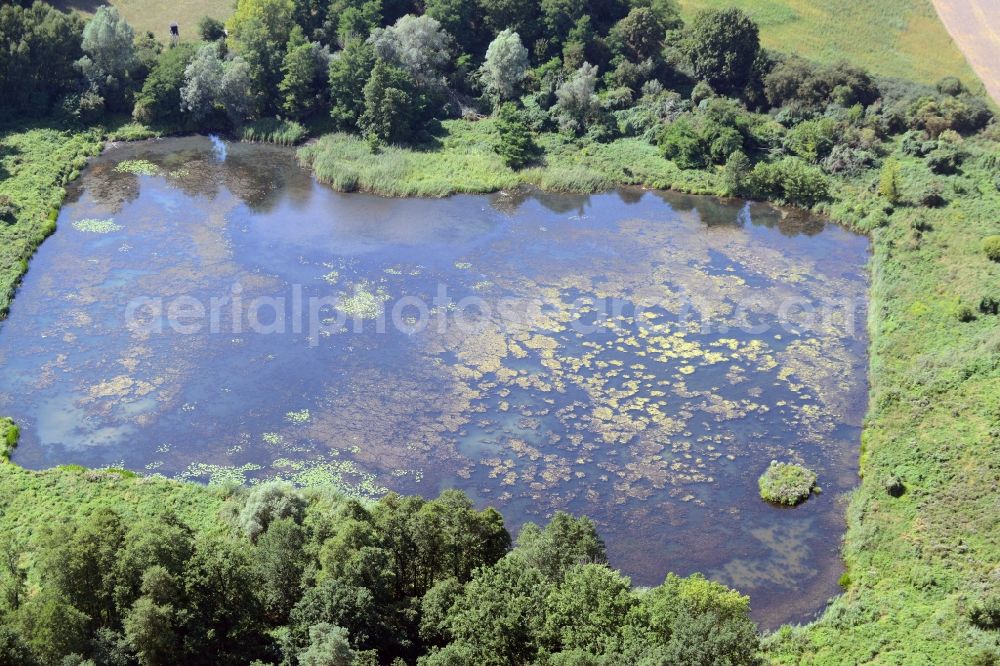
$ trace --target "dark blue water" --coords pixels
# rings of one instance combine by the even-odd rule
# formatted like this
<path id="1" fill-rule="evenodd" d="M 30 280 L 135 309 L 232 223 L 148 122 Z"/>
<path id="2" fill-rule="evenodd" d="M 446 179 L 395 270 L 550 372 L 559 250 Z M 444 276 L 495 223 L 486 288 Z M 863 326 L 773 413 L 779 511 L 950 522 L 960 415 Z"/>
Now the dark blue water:
<path id="1" fill-rule="evenodd" d="M 282 478 L 304 484 L 325 483 L 366 498 L 392 490 L 434 495 L 442 488 L 462 487 L 482 505 L 498 506 L 513 528 L 561 509 L 592 516 L 599 524 L 613 563 L 640 584 L 658 584 L 667 571 L 700 571 L 750 593 L 756 617 L 766 625 L 808 619 L 837 589 L 844 494 L 854 485 L 859 431 L 866 398 L 864 310 L 867 240 L 816 218 L 741 202 L 630 190 L 588 197 L 524 192 L 405 201 L 334 193 L 315 183 L 284 148 L 229 144 L 223 159 L 206 138 L 184 138 L 112 148 L 86 170 L 61 213 L 58 232 L 41 247 L 0 335 L 0 409 L 23 426 L 15 462 L 36 469 L 59 464 L 110 465 L 212 483 Z M 760 502 L 755 480 L 772 459 L 802 462 L 818 472 L 823 493 L 792 511 Z"/>

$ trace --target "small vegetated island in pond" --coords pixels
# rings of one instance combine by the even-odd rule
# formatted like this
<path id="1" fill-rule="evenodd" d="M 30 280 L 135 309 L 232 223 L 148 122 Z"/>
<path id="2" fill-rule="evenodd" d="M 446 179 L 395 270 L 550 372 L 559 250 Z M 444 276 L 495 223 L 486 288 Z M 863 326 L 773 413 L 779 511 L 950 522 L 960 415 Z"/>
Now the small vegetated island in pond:
<path id="1" fill-rule="evenodd" d="M 808 499 L 813 492 L 818 492 L 816 473 L 805 467 L 792 463 L 784 463 L 773 461 L 758 480 L 759 491 L 762 499 L 773 503 L 790 506 L 795 506 Z"/>
<path id="2" fill-rule="evenodd" d="M 1000 439 L 1000 292 L 1000 134 L 992 105 L 924 1 L 849 8 L 851 26 L 834 29 L 811 8 L 697 3 L 702 12 L 664 0 L 456 2 L 242 0 L 137 32 L 114 6 L 83 16 L 38 3 L 0 6 L 0 303 L 0 432 L 6 462 L 0 468 L 0 661 L 23 664 L 671 663 L 998 663 L 997 542 L 994 478 Z M 134 298 L 274 297 L 294 287 L 336 300 L 336 311 L 361 323 L 343 331 L 329 314 L 303 335 L 258 335 L 227 318 L 225 335 L 160 333 L 122 315 Z M 544 303 L 516 322 L 482 312 L 472 329 L 434 326 L 457 316 L 453 308 L 404 313 L 387 334 L 375 334 L 379 312 L 403 297 L 429 300 L 440 283 L 485 305 Z M 818 474 L 825 491 L 791 511 L 777 511 L 760 499 L 795 505 L 814 492 Z M 401 201 L 339 192 L 391 195 L 484 195 Z M 767 325 L 765 333 L 740 333 L 743 314 Z M 794 205 L 811 213 L 744 203 L 745 198 Z M 780 309 L 790 301 L 858 307 Z M 625 304 L 612 318 L 601 315 L 607 299 Z M 638 188 L 733 197 L 730 202 Z M 847 589 L 817 617 L 839 581 Z M 107 142 L 158 139 L 119 146 L 98 157 Z M 809 460 L 808 469 L 772 461 Z"/>

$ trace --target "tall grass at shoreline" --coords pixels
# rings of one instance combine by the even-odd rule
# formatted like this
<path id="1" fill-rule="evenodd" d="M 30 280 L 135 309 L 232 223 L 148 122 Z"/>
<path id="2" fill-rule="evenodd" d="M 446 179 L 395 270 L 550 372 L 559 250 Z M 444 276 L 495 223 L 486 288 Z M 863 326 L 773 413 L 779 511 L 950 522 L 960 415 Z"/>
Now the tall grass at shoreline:
<path id="1" fill-rule="evenodd" d="M 78 131 L 38 126 L 25 129 L 0 129 L 0 196 L 7 196 L 17 209 L 14 222 L 0 222 L 0 320 L 6 316 L 19 280 L 28 268 L 28 261 L 42 241 L 55 230 L 58 211 L 65 194 L 64 186 L 77 177 L 90 156 L 97 154 L 103 145 L 101 131 L 94 129 Z"/>
<path id="2" fill-rule="evenodd" d="M 608 144 L 577 144 L 555 134 L 547 134 L 539 137 L 546 154 L 544 162 L 516 172 L 507 167 L 493 149 L 496 136 L 491 119 L 475 122 L 452 120 L 442 123 L 443 131 L 433 146 L 421 148 L 386 147 L 373 152 L 367 143 L 355 136 L 338 133 L 326 135 L 299 150 L 300 161 L 311 167 L 318 180 L 344 192 L 361 191 L 388 196 L 445 196 L 457 193 L 488 193 L 523 185 L 533 185 L 549 191 L 593 193 L 624 185 L 638 185 L 661 189 L 671 188 L 690 193 L 722 194 L 721 180 L 713 172 L 683 171 L 661 157 L 656 147 L 637 139 L 621 139 Z"/>
<path id="3" fill-rule="evenodd" d="M 274 118 L 262 118 L 246 125 L 238 130 L 238 135 L 242 141 L 257 143 L 270 143 L 279 145 L 290 146 L 296 145 L 304 141 L 308 134 L 307 128 L 297 121 Z"/>
<path id="4" fill-rule="evenodd" d="M 339 191 L 362 191 L 391 196 L 444 196 L 454 193 L 485 193 L 512 187 L 520 182 L 519 177 L 504 165 L 498 155 L 494 154 L 489 146 L 481 146 L 462 140 L 444 146 L 441 150 L 425 151 L 393 147 L 386 147 L 374 153 L 366 142 L 355 136 L 335 132 L 299 150 L 300 159 L 310 166 L 318 179 Z"/>

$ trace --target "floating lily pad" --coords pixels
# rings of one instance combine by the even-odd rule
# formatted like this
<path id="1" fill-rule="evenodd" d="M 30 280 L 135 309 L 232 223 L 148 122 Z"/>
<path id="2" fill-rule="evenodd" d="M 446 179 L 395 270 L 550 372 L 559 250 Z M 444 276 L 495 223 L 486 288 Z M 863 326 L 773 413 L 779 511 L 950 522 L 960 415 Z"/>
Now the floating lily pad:
<path id="1" fill-rule="evenodd" d="M 129 173 L 137 175 L 145 175 L 150 176 L 159 174 L 159 167 L 150 161 L 144 160 L 125 160 L 116 165 L 114 171 L 121 173 Z"/>
<path id="2" fill-rule="evenodd" d="M 113 219 L 93 219 L 89 218 L 73 222 L 72 225 L 76 230 L 87 233 L 106 234 L 118 231 L 123 228 L 115 223 Z"/>
<path id="3" fill-rule="evenodd" d="M 338 308 L 349 316 L 361 319 L 376 319 L 383 311 L 383 304 L 390 298 L 382 288 L 372 291 L 367 284 L 356 284 L 352 295 L 343 297 L 338 304 Z"/>

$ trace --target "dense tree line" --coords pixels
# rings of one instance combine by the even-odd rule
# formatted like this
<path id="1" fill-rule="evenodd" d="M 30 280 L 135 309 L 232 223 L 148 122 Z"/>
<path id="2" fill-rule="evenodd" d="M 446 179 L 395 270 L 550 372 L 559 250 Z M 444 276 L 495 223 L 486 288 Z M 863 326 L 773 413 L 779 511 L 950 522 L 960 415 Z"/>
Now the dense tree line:
<path id="1" fill-rule="evenodd" d="M 107 113 L 130 111 L 137 120 L 184 129 L 223 129 L 261 118 L 309 122 L 327 117 L 336 129 L 364 135 L 372 145 L 428 141 L 441 118 L 499 113 L 497 150 L 510 167 L 520 168 L 544 157 L 533 138 L 541 132 L 559 132 L 566 141 L 605 142 L 624 136 L 639 136 L 659 145 L 664 156 L 683 168 L 722 168 L 731 194 L 813 205 L 827 197 L 829 175 L 852 175 L 882 162 L 885 141 L 904 133 L 911 151 L 926 158 L 934 173 L 955 173 L 963 158 L 958 137 L 981 130 L 992 117 L 989 107 L 955 79 L 945 79 L 935 88 L 877 79 L 845 63 L 823 66 L 761 48 L 755 22 L 740 9 L 703 12 L 685 26 L 672 0 L 426 0 L 240 0 L 226 26 L 207 18 L 200 23 L 201 43 L 165 48 L 150 35 L 136 35 L 113 7 L 102 7 L 87 24 L 41 3 L 0 7 L 0 47 L 12 57 L 0 59 L 0 85 L 13 92 L 0 101 L 15 113 L 54 108 L 71 120 L 90 123 Z"/>
<path id="2" fill-rule="evenodd" d="M 278 482 L 236 491 L 225 504 L 221 529 L 196 531 L 168 511 L 131 522 L 109 507 L 62 524 L 46 526 L 26 544 L 5 535 L 0 546 L 0 663 L 111 666 L 181 664 L 300 664 L 304 666 L 351 664 L 755 664 L 758 641 L 746 597 L 701 577 L 680 578 L 670 575 L 660 587 L 635 591 L 627 578 L 607 566 L 604 545 L 589 520 L 559 513 L 543 528 L 526 524 L 514 545 L 500 515 L 492 509 L 477 512 L 464 494 L 448 490 L 435 500 L 389 495 L 370 505 L 318 491 L 299 491 Z"/>

